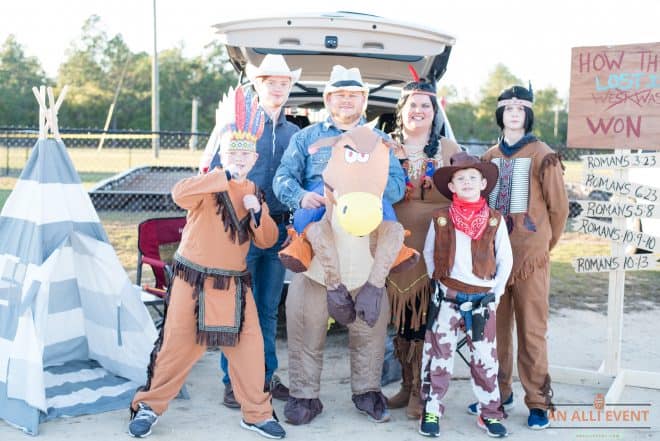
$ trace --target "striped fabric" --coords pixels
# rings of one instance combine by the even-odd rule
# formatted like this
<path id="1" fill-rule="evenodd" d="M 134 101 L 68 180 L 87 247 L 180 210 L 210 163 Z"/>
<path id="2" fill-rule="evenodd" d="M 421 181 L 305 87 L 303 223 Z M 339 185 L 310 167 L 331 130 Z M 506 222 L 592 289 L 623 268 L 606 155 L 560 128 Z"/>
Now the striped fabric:
<path id="1" fill-rule="evenodd" d="M 504 215 L 520 213 L 527 213 L 529 204 L 529 191 L 531 167 L 531 158 L 518 158 L 514 159 L 498 158 L 494 158 L 490 160 L 498 167 L 499 173 L 499 178 L 495 186 L 489 196 L 489 205 L 498 210 Z"/>
<path id="2" fill-rule="evenodd" d="M 48 139 L 37 141 L 30 158 L 0 215 L 0 418 L 30 434 L 38 434 L 38 422 L 61 416 L 72 416 L 127 407 L 136 387 L 146 381 L 146 367 L 156 334 L 152 320 L 140 299 L 140 293 L 133 287 L 108 240 L 94 208 L 61 141 Z"/>

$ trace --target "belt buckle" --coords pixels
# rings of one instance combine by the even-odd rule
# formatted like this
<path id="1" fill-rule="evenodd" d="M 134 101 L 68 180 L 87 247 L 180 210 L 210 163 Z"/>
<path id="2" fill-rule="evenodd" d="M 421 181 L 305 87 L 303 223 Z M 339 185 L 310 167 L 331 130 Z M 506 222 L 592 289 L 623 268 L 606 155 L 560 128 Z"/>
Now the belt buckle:
<path id="1" fill-rule="evenodd" d="M 465 312 L 472 311 L 473 309 L 473 302 L 469 301 L 468 301 L 461 303 L 459 307 L 461 311 Z"/>

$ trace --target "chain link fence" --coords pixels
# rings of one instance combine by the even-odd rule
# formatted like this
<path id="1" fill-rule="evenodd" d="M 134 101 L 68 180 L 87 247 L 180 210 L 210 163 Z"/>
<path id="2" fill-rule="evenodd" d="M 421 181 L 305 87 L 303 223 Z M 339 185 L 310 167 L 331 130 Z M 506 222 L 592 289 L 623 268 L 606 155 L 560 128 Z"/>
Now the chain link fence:
<path id="1" fill-rule="evenodd" d="M 167 216 L 183 212 L 173 203 L 169 191 L 177 181 L 195 173 L 199 158 L 208 138 L 207 133 L 171 132 L 106 132 L 90 130 L 73 130 L 61 130 L 63 140 L 75 167 L 97 210 L 104 216 L 137 220 L 155 216 Z M 38 133 L 36 129 L 0 128 L 0 200 L 4 204 L 4 195 L 14 187 L 10 185 L 20 174 L 37 139 Z M 581 185 L 581 155 L 594 153 L 592 150 L 570 149 L 563 147 L 554 147 L 562 156 L 566 167 L 565 178 L 570 199 L 580 199 L 588 197 Z M 480 155 L 493 144 L 474 142 L 460 142 L 471 154 Z M 572 216 L 577 215 L 576 208 L 572 207 Z"/>

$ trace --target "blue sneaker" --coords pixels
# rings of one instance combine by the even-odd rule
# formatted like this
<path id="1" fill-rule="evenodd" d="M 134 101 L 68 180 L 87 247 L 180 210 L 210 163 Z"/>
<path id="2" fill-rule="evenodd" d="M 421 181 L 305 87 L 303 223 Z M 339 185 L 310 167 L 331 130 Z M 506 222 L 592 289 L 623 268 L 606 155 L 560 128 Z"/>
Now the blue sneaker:
<path id="1" fill-rule="evenodd" d="M 134 414 L 129 424 L 128 432 L 131 437 L 142 438 L 149 436 L 151 433 L 151 428 L 158 422 L 158 415 L 145 403 L 140 402 L 138 405 L 138 409 Z"/>
<path id="2" fill-rule="evenodd" d="M 439 424 L 439 415 L 429 412 L 425 409 L 422 415 L 418 432 L 422 435 L 430 437 L 438 437 L 440 429 Z"/>
<path id="3" fill-rule="evenodd" d="M 270 419 L 257 423 L 247 423 L 242 418 L 240 424 L 243 428 L 254 431 L 267 438 L 274 439 L 281 439 L 285 437 L 286 433 L 285 431 L 276 419 L 270 417 Z"/>
<path id="4" fill-rule="evenodd" d="M 486 431 L 489 436 L 494 437 L 506 437 L 508 434 L 508 432 L 504 425 L 501 423 L 499 419 L 491 418 L 484 418 L 480 416 L 477 419 L 477 425 Z"/>
<path id="5" fill-rule="evenodd" d="M 508 398 L 501 403 L 505 411 L 508 412 L 514 409 L 515 407 L 514 397 L 512 392 Z M 467 406 L 467 411 L 469 414 L 479 416 L 479 411 L 478 402 L 475 402 Z"/>
<path id="6" fill-rule="evenodd" d="M 530 429 L 535 430 L 542 430 L 548 427 L 550 425 L 546 410 L 536 408 L 532 408 L 529 415 L 527 424 Z"/>

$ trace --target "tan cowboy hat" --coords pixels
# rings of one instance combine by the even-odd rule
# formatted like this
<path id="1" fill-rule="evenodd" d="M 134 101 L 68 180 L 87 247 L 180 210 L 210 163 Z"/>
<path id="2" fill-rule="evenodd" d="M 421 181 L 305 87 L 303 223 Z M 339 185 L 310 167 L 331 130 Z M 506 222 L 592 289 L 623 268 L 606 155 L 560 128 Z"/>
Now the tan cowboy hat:
<path id="1" fill-rule="evenodd" d="M 278 54 L 267 54 L 263 59 L 261 63 L 258 67 L 248 63 L 246 67 L 246 74 L 250 82 L 254 83 L 257 77 L 272 76 L 279 76 L 290 77 L 292 85 L 298 81 L 301 75 L 302 69 L 290 70 L 283 56 Z"/>
<path id="2" fill-rule="evenodd" d="M 439 168 L 433 175 L 433 181 L 438 191 L 450 200 L 454 197 L 448 185 L 456 171 L 464 169 L 473 168 L 479 171 L 487 182 L 485 189 L 481 193 L 482 196 L 487 197 L 494 187 L 498 178 L 499 173 L 497 167 L 494 163 L 482 161 L 478 158 L 465 152 L 457 152 L 450 159 L 450 165 Z"/>
<path id="3" fill-rule="evenodd" d="M 339 65 L 335 65 L 332 69 L 329 81 L 327 82 L 323 92 L 324 99 L 329 94 L 339 90 L 360 91 L 368 94 L 369 90 L 362 81 L 361 74 L 358 68 L 353 68 L 347 69 L 343 66 Z"/>

